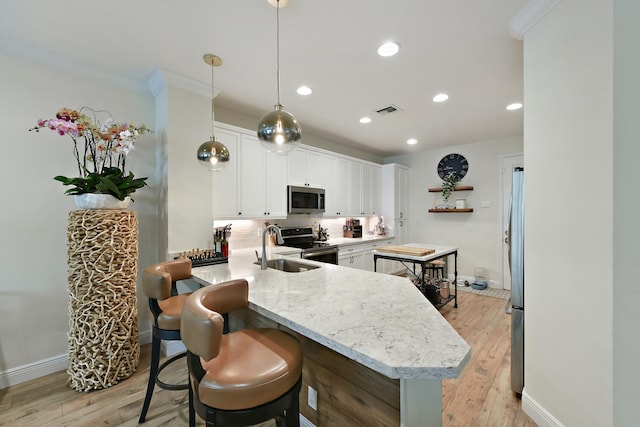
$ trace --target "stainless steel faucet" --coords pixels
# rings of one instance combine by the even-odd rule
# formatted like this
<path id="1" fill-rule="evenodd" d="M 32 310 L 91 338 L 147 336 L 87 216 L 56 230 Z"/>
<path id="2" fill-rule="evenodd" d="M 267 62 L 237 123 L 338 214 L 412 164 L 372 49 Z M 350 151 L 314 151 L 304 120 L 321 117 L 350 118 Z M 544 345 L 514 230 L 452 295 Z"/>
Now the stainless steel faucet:
<path id="1" fill-rule="evenodd" d="M 267 269 L 267 258 L 265 249 L 266 243 L 266 236 L 269 230 L 271 229 L 275 230 L 277 236 L 277 240 L 278 244 L 283 244 L 284 242 L 280 229 L 275 225 L 272 224 L 267 226 L 264 230 L 262 236 L 262 250 L 261 267 L 262 271 Z"/>

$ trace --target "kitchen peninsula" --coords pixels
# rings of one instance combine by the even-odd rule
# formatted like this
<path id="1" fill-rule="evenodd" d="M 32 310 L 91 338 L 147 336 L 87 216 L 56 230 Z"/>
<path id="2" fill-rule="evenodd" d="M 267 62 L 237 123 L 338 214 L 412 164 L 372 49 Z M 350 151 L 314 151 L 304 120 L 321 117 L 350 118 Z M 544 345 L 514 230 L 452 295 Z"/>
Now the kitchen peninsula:
<path id="1" fill-rule="evenodd" d="M 234 250 L 227 264 L 193 268 L 194 280 L 204 286 L 244 277 L 249 283 L 249 310 L 234 314 L 232 322 L 253 326 L 275 326 L 291 331 L 301 340 L 305 356 L 300 408 L 303 415 L 316 425 L 364 425 L 439 426 L 442 422 L 442 378 L 457 378 L 470 356 L 470 347 L 407 278 L 303 260 L 307 264 L 312 264 L 320 268 L 297 273 L 260 269 L 252 249 Z M 317 412 L 306 405 L 308 385 L 318 391 Z M 274 248 L 278 257 L 292 254 L 291 248 Z"/>

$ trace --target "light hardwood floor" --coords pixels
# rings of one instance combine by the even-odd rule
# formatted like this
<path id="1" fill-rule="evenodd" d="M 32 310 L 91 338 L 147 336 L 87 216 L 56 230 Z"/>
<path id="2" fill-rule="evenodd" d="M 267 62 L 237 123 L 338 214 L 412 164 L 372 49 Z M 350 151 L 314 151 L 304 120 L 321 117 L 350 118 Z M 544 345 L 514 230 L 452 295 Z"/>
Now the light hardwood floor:
<path id="1" fill-rule="evenodd" d="M 472 357 L 460 377 L 443 383 L 443 425 L 447 427 L 484 427 L 505 426 L 532 427 L 536 425 L 520 408 L 520 402 L 510 390 L 510 319 L 504 312 L 504 300 L 460 292 L 459 297 L 459 307 L 455 310 L 451 304 L 443 308 L 442 313 L 472 348 Z M 67 375 L 62 371 L 0 391 L 0 426 L 71 426 L 75 427 L 116 426 L 136 426 L 145 391 L 150 353 L 149 345 L 144 345 L 142 350 L 139 368 L 133 376 L 108 389 L 86 393 L 73 391 L 66 385 Z M 187 391 L 165 391 L 156 387 L 145 426 L 187 426 Z M 186 378 L 186 364 L 178 361 L 178 367 L 170 369 L 164 379 L 179 382 Z M 276 423 L 264 423 L 262 427 L 271 426 Z M 198 426 L 204 426 L 203 422 L 199 420 Z"/>

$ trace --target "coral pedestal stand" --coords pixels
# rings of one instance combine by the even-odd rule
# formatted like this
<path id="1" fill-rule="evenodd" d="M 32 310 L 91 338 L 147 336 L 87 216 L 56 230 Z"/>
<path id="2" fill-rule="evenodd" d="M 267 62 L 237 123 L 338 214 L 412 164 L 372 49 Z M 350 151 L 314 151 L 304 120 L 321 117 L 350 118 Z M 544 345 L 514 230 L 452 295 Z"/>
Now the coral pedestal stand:
<path id="1" fill-rule="evenodd" d="M 136 213 L 131 211 L 98 209 L 94 210 L 77 210 L 69 213 L 68 224 L 68 287 L 70 299 L 69 306 L 69 366 L 67 371 L 70 377 L 70 387 L 78 391 L 86 391 L 107 388 L 132 375 L 137 367 L 140 353 L 137 317 L 136 288 L 138 249 L 138 226 Z"/>

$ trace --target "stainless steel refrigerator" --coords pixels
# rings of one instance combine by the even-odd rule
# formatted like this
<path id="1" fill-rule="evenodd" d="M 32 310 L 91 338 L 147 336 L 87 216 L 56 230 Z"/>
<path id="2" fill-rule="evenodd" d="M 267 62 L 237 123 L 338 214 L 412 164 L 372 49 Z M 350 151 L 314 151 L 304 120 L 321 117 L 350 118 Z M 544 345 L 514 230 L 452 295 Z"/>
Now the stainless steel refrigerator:
<path id="1" fill-rule="evenodd" d="M 511 275 L 511 296 L 508 309 L 512 317 L 511 330 L 512 334 L 511 347 L 511 386 L 513 391 L 519 395 L 523 392 L 524 382 L 524 312 L 525 308 L 524 291 L 524 168 L 517 167 L 513 169 L 512 182 L 512 191 L 510 209 L 510 217 L 508 239 L 509 255 Z"/>

